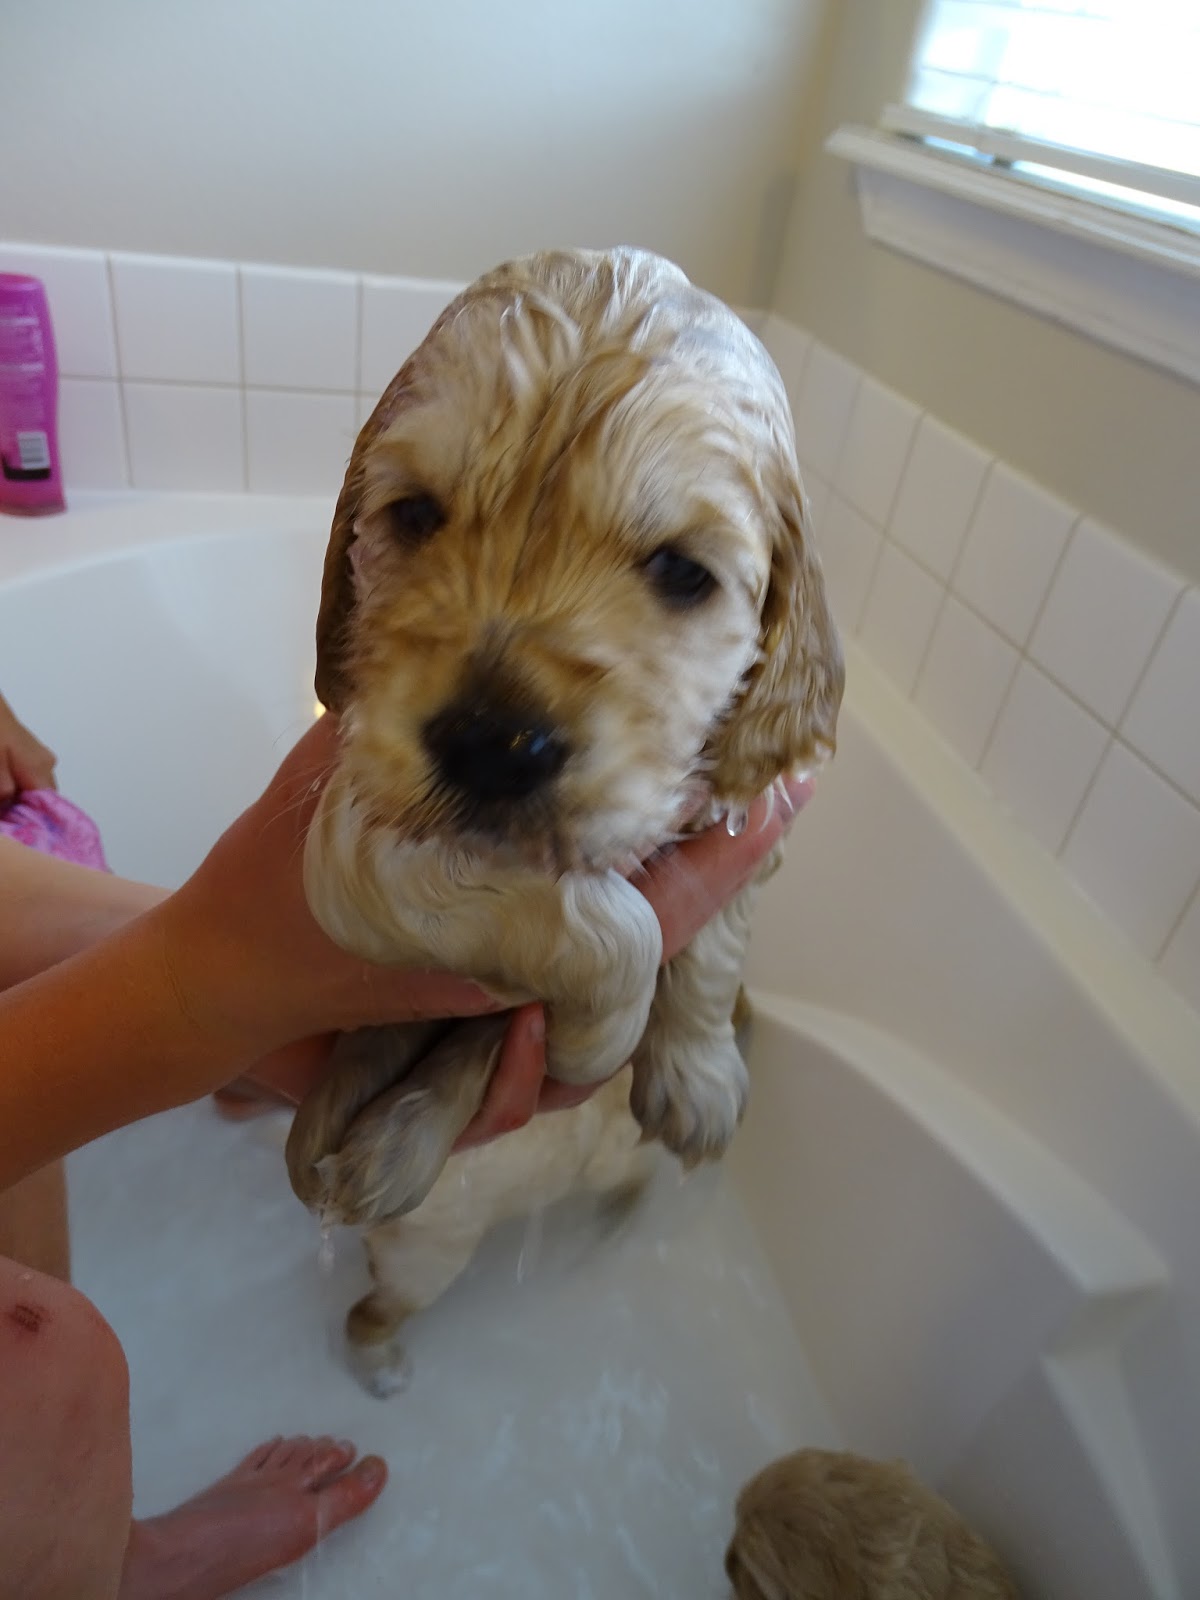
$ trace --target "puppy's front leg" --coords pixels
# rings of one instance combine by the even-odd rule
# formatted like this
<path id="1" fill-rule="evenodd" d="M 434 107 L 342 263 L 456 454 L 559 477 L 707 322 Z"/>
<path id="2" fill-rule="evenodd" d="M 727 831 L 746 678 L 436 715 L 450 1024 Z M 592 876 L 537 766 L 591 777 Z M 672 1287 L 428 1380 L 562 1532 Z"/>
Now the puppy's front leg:
<path id="1" fill-rule="evenodd" d="M 749 1093 L 749 1076 L 735 1040 L 734 1017 L 753 907 L 759 885 L 776 870 L 782 859 L 782 845 L 767 858 L 754 881 L 707 924 L 661 972 L 648 1024 L 634 1055 L 631 1109 L 646 1135 L 660 1139 L 688 1167 L 723 1154 L 740 1123 Z"/>
<path id="2" fill-rule="evenodd" d="M 541 998 L 547 1009 L 547 1067 L 551 1076 L 567 1083 L 601 1082 L 630 1058 L 643 1032 L 653 996 L 661 952 L 661 931 L 648 901 L 617 873 L 567 873 L 557 878 L 520 866 L 449 849 L 437 841 L 399 842 L 384 831 L 366 828 L 347 785 L 336 774 L 322 797 L 305 845 L 305 889 L 314 916 L 332 939 L 346 950 L 382 964 L 440 968 L 473 979 L 506 1004 Z"/>
<path id="3" fill-rule="evenodd" d="M 327 1218 L 344 1225 L 369 1225 L 413 1211 L 428 1194 L 450 1155 L 454 1141 L 480 1107 L 499 1058 L 508 1022 L 507 1013 L 450 1024 L 424 1056 L 386 1089 L 372 1098 L 314 1164 L 313 1181 L 320 1189 L 320 1209 Z M 303 1106 L 296 1119 L 299 1124 L 306 1115 Z"/>
<path id="4" fill-rule="evenodd" d="M 438 1020 L 359 1029 L 339 1036 L 333 1048 L 326 1076 L 305 1098 L 293 1120 L 286 1145 L 286 1162 L 293 1191 L 304 1204 L 338 1222 L 343 1220 L 334 1204 L 327 1159 L 341 1149 L 353 1125 L 365 1108 L 404 1077 L 452 1025 Z"/>
<path id="5" fill-rule="evenodd" d="M 380 963 L 442 968 L 472 978 L 505 1003 L 538 996 L 547 1004 L 547 1071 L 562 1082 L 589 1083 L 606 1079 L 631 1057 L 649 1015 L 661 952 L 660 927 L 646 899 L 616 874 L 549 876 L 451 853 L 434 843 L 402 844 L 364 834 L 353 822 L 352 803 L 334 782 L 320 806 L 306 845 L 305 880 L 310 906 L 325 931 L 342 947 Z M 303 1141 L 310 1186 L 337 1217 L 369 1224 L 413 1209 L 430 1190 L 457 1136 L 478 1107 L 499 1053 L 494 1022 L 459 1026 L 389 1093 L 363 1111 L 362 1088 L 328 1089 L 335 1103 L 356 1101 L 360 1112 L 314 1160 L 318 1138 Z M 368 1073 L 378 1096 L 384 1086 L 372 1068 Z"/>

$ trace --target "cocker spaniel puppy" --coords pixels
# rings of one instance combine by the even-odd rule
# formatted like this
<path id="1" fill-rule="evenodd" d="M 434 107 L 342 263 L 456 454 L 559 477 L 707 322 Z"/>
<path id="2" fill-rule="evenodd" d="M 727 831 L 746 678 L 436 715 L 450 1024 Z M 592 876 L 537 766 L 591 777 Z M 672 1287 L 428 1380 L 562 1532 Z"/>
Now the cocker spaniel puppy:
<path id="1" fill-rule="evenodd" d="M 307 839 L 304 880 L 313 915 L 340 946 L 379 962 L 447 969 L 473 978 L 504 1002 L 546 1002 L 548 1072 L 568 1084 L 595 1084 L 632 1065 L 599 1105 L 541 1120 L 546 1126 L 454 1160 L 501 1181 L 457 1186 L 460 1212 L 517 1209 L 541 1197 L 539 1175 L 585 1126 L 600 1143 L 619 1124 L 623 1154 L 608 1176 L 627 1182 L 640 1128 L 690 1164 L 722 1154 L 744 1113 L 748 1080 L 732 1031 L 753 890 L 746 890 L 664 969 L 656 917 L 625 875 L 652 851 L 723 816 L 735 819 L 785 773 L 818 767 L 833 750 L 844 667 L 806 517 L 785 390 L 766 350 L 735 315 L 659 256 L 621 249 L 543 253 L 502 266 L 471 285 L 445 312 L 390 385 L 358 438 L 336 509 L 318 623 L 318 695 L 339 716 L 343 746 Z M 370 1030 L 343 1040 L 337 1068 L 296 1117 L 288 1167 L 298 1195 L 331 1221 L 415 1229 L 458 1135 L 480 1104 L 504 1034 L 504 1018 Z M 433 1296 L 393 1271 L 392 1292 L 358 1322 L 389 1325 Z M 499 1187 L 505 1202 L 471 1197 Z"/>
<path id="2" fill-rule="evenodd" d="M 772 1463 L 745 1486 L 737 1502 L 735 1531 L 726 1556 L 726 1570 L 737 1600 L 1018 1600 L 1013 1584 L 996 1556 L 945 1501 L 922 1485 L 903 1462 L 882 1462 L 844 1453 L 805 1449 Z"/>

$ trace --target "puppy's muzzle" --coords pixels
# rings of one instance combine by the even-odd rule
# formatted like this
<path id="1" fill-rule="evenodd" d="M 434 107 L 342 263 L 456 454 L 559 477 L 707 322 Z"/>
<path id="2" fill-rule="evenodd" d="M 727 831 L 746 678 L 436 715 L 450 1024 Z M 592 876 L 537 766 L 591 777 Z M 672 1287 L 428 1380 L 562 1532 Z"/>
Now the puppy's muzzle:
<path id="1" fill-rule="evenodd" d="M 526 800 L 549 786 L 560 772 L 569 754 L 567 741 L 549 719 L 529 709 L 485 701 L 451 705 L 428 723 L 422 736 L 442 782 L 468 804 L 490 810 Z"/>

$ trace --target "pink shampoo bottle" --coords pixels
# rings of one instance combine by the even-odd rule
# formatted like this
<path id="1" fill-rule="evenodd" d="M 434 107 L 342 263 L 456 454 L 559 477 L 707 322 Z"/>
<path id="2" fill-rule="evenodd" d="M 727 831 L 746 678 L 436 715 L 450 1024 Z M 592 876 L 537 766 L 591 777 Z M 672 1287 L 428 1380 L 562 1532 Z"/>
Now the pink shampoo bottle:
<path id="1" fill-rule="evenodd" d="M 0 512 L 34 515 L 64 510 L 57 430 L 58 372 L 52 327 L 44 285 L 32 276 L 0 273 Z"/>

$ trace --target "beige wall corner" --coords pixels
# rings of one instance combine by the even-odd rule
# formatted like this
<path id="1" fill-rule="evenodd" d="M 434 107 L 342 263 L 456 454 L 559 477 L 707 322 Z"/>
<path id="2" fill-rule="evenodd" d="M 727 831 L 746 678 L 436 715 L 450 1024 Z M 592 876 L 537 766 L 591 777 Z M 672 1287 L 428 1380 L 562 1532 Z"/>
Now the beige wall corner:
<path id="1" fill-rule="evenodd" d="M 1200 574 L 1200 388 L 867 239 L 861 227 L 852 168 L 822 148 L 826 135 L 844 122 L 874 123 L 884 102 L 900 94 L 920 0 L 836 0 L 830 38 L 819 64 L 820 102 L 805 124 L 800 146 L 800 172 L 773 307 L 985 447 L 1197 580 Z"/>

